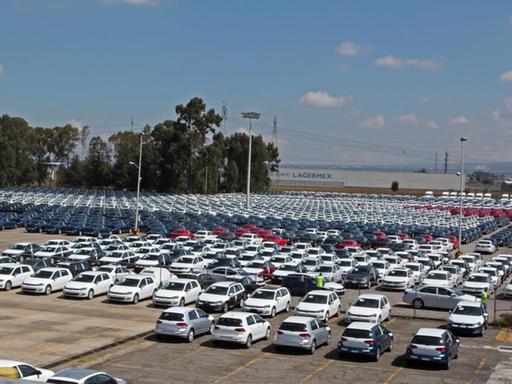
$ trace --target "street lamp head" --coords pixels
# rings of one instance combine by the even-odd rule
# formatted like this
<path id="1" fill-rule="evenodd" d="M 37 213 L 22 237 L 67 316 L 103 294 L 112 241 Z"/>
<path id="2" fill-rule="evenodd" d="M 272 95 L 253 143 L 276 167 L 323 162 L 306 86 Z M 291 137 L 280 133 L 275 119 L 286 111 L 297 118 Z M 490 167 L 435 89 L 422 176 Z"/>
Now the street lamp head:
<path id="1" fill-rule="evenodd" d="M 242 117 L 245 119 L 255 119 L 253 120 L 259 119 L 259 118 L 261 114 L 256 112 L 242 112 Z"/>
<path id="2" fill-rule="evenodd" d="M 468 141 L 469 140 L 465 137 L 461 137 L 460 140 L 462 142 Z"/>
<path id="3" fill-rule="evenodd" d="M 138 168 L 138 165 L 131 161 L 130 160 L 129 165 L 135 166 L 134 167 Z"/>

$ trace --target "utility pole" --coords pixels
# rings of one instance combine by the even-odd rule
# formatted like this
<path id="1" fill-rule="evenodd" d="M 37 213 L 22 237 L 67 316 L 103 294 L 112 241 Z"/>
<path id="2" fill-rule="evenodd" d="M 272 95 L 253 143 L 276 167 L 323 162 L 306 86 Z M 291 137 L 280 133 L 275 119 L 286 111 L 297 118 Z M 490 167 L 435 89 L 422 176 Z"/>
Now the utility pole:
<path id="1" fill-rule="evenodd" d="M 273 145 L 277 150 L 278 146 L 278 142 L 277 123 L 277 116 L 274 115 L 273 125 L 272 138 L 272 143 Z M 276 190 L 278 190 L 280 182 L 279 177 L 279 169 L 277 172 L 276 185 L 275 191 Z"/>
<path id="2" fill-rule="evenodd" d="M 249 119 L 249 138 L 248 161 L 247 176 L 246 199 L 246 208 L 250 210 L 250 194 L 251 172 L 251 167 L 252 145 L 252 119 L 256 120 L 260 118 L 260 113 L 254 112 L 242 112 L 242 118 Z"/>
<path id="3" fill-rule="evenodd" d="M 445 152 L 444 163 L 444 174 L 447 174 L 448 172 L 448 152 Z"/>
<path id="4" fill-rule="evenodd" d="M 434 173 L 437 173 L 437 169 L 438 157 L 438 153 L 436 150 L 435 155 L 435 160 L 434 169 Z"/>
<path id="5" fill-rule="evenodd" d="M 223 123 L 222 128 L 223 126 L 222 132 L 224 136 L 226 135 L 227 131 L 227 116 L 228 110 L 225 102 L 223 100 L 222 111 L 222 115 Z"/>
<path id="6" fill-rule="evenodd" d="M 131 117 L 131 132 L 135 131 L 134 130 L 134 119 L 132 115 Z"/>

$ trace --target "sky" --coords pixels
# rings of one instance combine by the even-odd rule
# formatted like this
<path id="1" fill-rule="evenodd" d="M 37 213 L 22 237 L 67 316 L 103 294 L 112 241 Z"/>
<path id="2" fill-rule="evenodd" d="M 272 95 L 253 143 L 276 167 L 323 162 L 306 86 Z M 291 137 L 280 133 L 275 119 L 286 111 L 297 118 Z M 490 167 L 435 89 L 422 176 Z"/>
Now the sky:
<path id="1" fill-rule="evenodd" d="M 444 153 L 448 152 L 450 166 L 455 166 L 461 159 L 460 137 L 465 136 L 465 157 L 468 162 L 481 163 L 512 160 L 512 3 L 507 0 L 487 2 L 468 0 L 327 1 L 281 0 L 1 0 L 0 5 L 0 108 L 0 113 L 24 117 L 32 126 L 89 125 L 93 134 L 103 136 L 130 128 L 131 116 L 136 129 L 175 117 L 174 107 L 196 96 L 220 112 L 224 102 L 228 110 L 227 133 L 247 130 L 247 122 L 241 119 L 241 111 L 258 111 L 262 117 L 252 125 L 254 132 L 271 141 L 273 120 L 276 115 L 279 147 L 283 164 L 319 164 L 343 166 L 416 164 L 429 168 L 434 168 L 436 151 L 440 170 Z"/>

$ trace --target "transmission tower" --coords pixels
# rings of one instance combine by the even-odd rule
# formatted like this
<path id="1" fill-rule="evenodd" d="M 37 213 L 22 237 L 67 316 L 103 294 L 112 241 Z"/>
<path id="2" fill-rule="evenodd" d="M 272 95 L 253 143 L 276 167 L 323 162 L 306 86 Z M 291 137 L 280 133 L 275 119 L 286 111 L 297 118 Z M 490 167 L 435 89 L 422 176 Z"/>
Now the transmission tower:
<path id="1" fill-rule="evenodd" d="M 222 109 L 223 129 L 223 135 L 226 135 L 227 131 L 227 116 L 228 110 L 225 102 L 223 101 Z"/>
<path id="2" fill-rule="evenodd" d="M 447 174 L 448 172 L 448 152 L 445 152 L 444 163 L 444 173 Z"/>
<path id="3" fill-rule="evenodd" d="M 278 142 L 277 123 L 277 116 L 274 116 L 273 123 L 272 138 L 272 142 L 273 146 L 277 149 L 278 147 Z M 276 189 L 277 191 L 279 188 L 280 181 L 279 179 L 280 175 L 279 170 L 277 170 Z"/>

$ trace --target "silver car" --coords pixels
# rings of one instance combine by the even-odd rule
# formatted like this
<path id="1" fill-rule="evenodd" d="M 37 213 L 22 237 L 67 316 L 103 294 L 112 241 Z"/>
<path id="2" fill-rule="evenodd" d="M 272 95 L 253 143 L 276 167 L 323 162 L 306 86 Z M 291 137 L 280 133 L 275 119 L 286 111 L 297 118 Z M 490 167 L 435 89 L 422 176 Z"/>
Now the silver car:
<path id="1" fill-rule="evenodd" d="M 163 312 L 157 321 L 155 329 L 155 333 L 157 337 L 168 336 L 183 338 L 189 342 L 193 341 L 195 336 L 206 333 L 212 333 L 215 327 L 214 318 L 203 311 L 204 310 L 185 307 L 172 307 Z"/>
<path id="2" fill-rule="evenodd" d="M 278 350 L 284 347 L 300 348 L 306 350 L 311 354 L 315 352 L 317 347 L 323 344 L 329 345 L 331 338 L 331 329 L 323 321 L 309 317 L 297 316 L 291 316 L 286 319 L 279 327 L 276 334 L 274 344 Z"/>
<path id="3" fill-rule="evenodd" d="M 448 309 L 453 309 L 460 301 L 477 301 L 478 299 L 473 296 L 465 294 L 453 288 L 439 287 L 428 285 L 429 286 L 424 286 L 417 289 L 407 289 L 404 294 L 402 300 L 406 303 L 411 304 L 418 309 L 425 307 L 431 308 Z"/>

